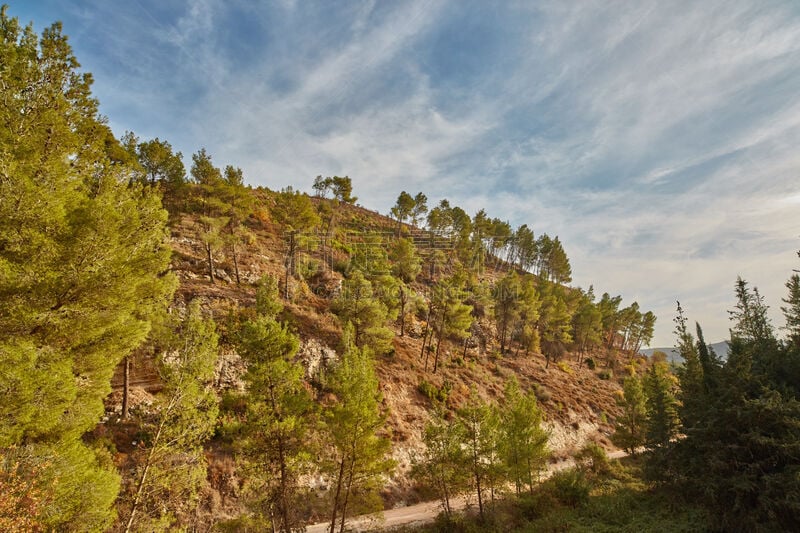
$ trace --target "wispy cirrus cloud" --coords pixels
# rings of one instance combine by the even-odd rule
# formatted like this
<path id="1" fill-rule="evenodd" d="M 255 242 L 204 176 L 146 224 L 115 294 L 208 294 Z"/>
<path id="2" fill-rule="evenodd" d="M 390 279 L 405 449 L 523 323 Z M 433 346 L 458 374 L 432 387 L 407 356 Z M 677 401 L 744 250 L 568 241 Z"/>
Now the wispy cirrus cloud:
<path id="1" fill-rule="evenodd" d="M 167 138 L 187 156 L 204 145 L 219 164 L 239 164 L 252 184 L 309 187 L 315 175 L 350 174 L 363 204 L 387 212 L 400 190 L 424 191 L 434 202 L 443 196 L 473 212 L 485 207 L 490 214 L 561 237 L 572 260 L 576 283 L 620 294 L 659 314 L 656 344 L 670 344 L 675 299 L 680 299 L 691 316 L 704 323 L 709 340 L 725 337 L 734 278 L 738 273 L 760 286 L 777 311 L 784 281 L 796 263 L 800 218 L 797 214 L 800 118 L 800 6 L 789 1 L 627 2 L 528 2 L 496 4 L 445 0 L 332 4 L 320 2 L 229 3 L 137 0 L 123 5 L 94 1 L 66 4 L 52 0 L 21 8 L 21 18 L 43 24 L 60 17 L 82 63 L 97 79 L 95 91 L 115 130 Z"/>

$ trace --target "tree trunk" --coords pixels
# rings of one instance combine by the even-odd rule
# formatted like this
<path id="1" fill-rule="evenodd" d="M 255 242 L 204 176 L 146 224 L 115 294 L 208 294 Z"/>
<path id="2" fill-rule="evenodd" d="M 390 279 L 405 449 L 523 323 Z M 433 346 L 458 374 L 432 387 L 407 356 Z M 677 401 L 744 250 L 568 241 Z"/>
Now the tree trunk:
<path id="1" fill-rule="evenodd" d="M 125 533 L 130 533 L 138 508 L 140 504 L 150 467 L 152 463 L 155 451 L 158 445 L 168 416 L 175 404 L 177 398 L 173 396 L 164 413 L 161 420 L 147 457 L 142 475 L 137 486 L 137 490 L 133 501 L 130 515 L 126 524 Z"/>
<path id="2" fill-rule="evenodd" d="M 286 270 L 284 286 L 284 298 L 288 300 L 289 298 L 289 277 L 294 276 L 295 270 L 294 262 L 295 246 L 296 248 L 295 239 L 295 232 L 291 231 L 289 235 L 289 245 L 288 256 L 286 262 Z"/>
<path id="3" fill-rule="evenodd" d="M 482 490 L 481 481 L 481 476 L 479 470 L 481 468 L 479 460 L 477 457 L 477 451 L 473 451 L 473 466 L 475 470 L 475 475 L 477 496 L 479 508 L 479 514 L 482 519 L 484 515 L 483 510 Z M 477 444 L 475 441 L 472 445 L 476 447 L 475 450 L 477 450 Z"/>
<path id="4" fill-rule="evenodd" d="M 433 373 L 436 373 L 438 366 L 438 362 L 441 344 L 444 333 L 444 327 L 446 311 L 446 307 L 442 311 L 442 317 L 440 323 L 439 332 L 435 354 Z"/>
<path id="5" fill-rule="evenodd" d="M 124 420 L 128 418 L 129 410 L 130 378 L 130 369 L 131 365 L 130 360 L 130 355 L 127 355 L 124 360 L 123 388 L 122 409 L 122 419 Z"/>
<path id="6" fill-rule="evenodd" d="M 334 496 L 332 513 L 331 522 L 329 530 L 329 533 L 335 533 L 335 527 L 337 515 L 340 494 L 341 492 L 341 487 L 344 475 L 345 461 L 344 457 L 342 457 L 339 472 L 337 478 L 337 484 L 336 491 Z"/>
<path id="7" fill-rule="evenodd" d="M 234 265 L 234 269 L 237 286 L 241 284 L 240 277 L 238 262 L 238 256 L 235 244 L 232 244 L 232 254 Z"/>
<path id="8" fill-rule="evenodd" d="M 277 439 L 278 449 L 278 455 L 280 466 L 278 513 L 283 526 L 278 528 L 282 531 L 291 531 L 289 518 L 288 489 L 287 461 L 285 455 L 283 435 L 279 435 Z M 277 402 L 274 393 L 274 386 L 269 386 L 271 408 L 275 413 L 279 413 Z M 283 417 L 279 414 L 277 417 L 279 423 L 283 423 Z"/>
<path id="9" fill-rule="evenodd" d="M 399 289 L 400 313 L 400 336 L 402 337 L 404 336 L 405 314 L 406 296 L 404 290 L 402 286 L 400 286 Z"/>
<path id="10" fill-rule="evenodd" d="M 206 247 L 208 267 L 210 280 L 212 284 L 215 283 L 215 278 L 213 268 L 213 262 L 211 244 L 206 242 L 205 248 Z"/>
<path id="11" fill-rule="evenodd" d="M 440 332 L 439 336 L 438 336 L 436 348 L 434 361 L 433 372 L 435 374 L 437 370 L 440 351 L 440 348 L 442 340 L 442 333 Z"/>
<path id="12" fill-rule="evenodd" d="M 341 518 L 341 522 L 340 533 L 344 533 L 344 531 L 346 520 L 346 511 L 348 503 L 349 498 L 349 494 L 351 489 L 354 472 L 355 461 L 355 457 L 351 456 L 350 466 L 349 470 L 348 479 L 345 488 L 345 494 L 343 503 L 342 507 Z"/>

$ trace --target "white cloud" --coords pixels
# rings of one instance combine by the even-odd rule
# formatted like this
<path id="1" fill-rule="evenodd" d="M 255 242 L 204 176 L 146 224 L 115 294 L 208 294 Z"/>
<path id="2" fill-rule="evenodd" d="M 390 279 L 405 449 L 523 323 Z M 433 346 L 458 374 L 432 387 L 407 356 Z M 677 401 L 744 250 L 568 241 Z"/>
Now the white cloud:
<path id="1" fill-rule="evenodd" d="M 108 10 L 85 14 L 87 28 L 99 27 L 108 41 L 109 64 L 97 91 L 116 128 L 168 139 L 186 155 L 205 145 L 218 163 L 240 165 L 254 184 L 308 188 L 316 174 L 350 174 L 363 204 L 386 211 L 400 190 L 425 191 L 432 203 L 446 196 L 472 213 L 483 207 L 492 215 L 560 236 L 573 262 L 576 282 L 636 300 L 659 315 L 656 344 L 670 344 L 674 299 L 681 299 L 691 317 L 706 325 L 707 339 L 716 341 L 727 333 L 727 314 L 737 273 L 757 284 L 777 312 L 784 279 L 796 264 L 800 157 L 795 140 L 800 136 L 800 18 L 791 5 L 753 0 L 693 2 L 539 2 L 512 6 L 471 5 L 488 20 L 504 10 L 506 19 L 525 29 L 515 38 L 510 31 L 501 33 L 503 68 L 485 64 L 485 74 L 459 86 L 459 72 L 449 73 L 446 80 L 430 60 L 428 46 L 445 46 L 447 37 L 439 34 L 450 18 L 467 8 L 461 2 L 364 3 L 327 12 L 330 20 L 311 20 L 311 7 L 288 1 L 278 15 L 268 10 L 250 9 L 268 37 L 269 48 L 253 48 L 245 67 L 230 63 L 219 26 L 227 7 L 209 1 L 180 5 L 181 15 L 171 24 L 141 3 L 129 10 Z M 476 36 L 475 48 L 450 53 L 478 53 L 484 44 Z M 92 16 L 109 19 L 108 24 L 87 24 Z"/>

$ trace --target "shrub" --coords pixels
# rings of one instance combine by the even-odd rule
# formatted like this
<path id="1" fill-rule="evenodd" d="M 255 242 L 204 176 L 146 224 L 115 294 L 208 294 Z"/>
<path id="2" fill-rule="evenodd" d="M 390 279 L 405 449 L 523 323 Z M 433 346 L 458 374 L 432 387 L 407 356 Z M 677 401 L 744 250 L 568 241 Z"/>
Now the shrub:
<path id="1" fill-rule="evenodd" d="M 599 379 L 604 380 L 609 380 L 613 378 L 613 371 L 609 369 L 605 369 L 607 370 L 601 370 L 598 374 Z"/>
<path id="2" fill-rule="evenodd" d="M 613 473 L 613 469 L 605 450 L 595 443 L 587 443 L 578 453 L 575 457 L 576 461 L 580 466 L 581 470 L 589 474 L 593 477 L 608 477 Z"/>
<path id="3" fill-rule="evenodd" d="M 593 358 L 587 358 L 585 361 L 587 368 L 591 370 L 595 370 L 596 366 L 596 363 Z"/>
<path id="4" fill-rule="evenodd" d="M 569 469 L 554 474 L 548 483 L 550 490 L 557 501 L 563 505 L 575 508 L 583 505 L 588 501 L 591 487 L 583 471 L 576 469 Z"/>
<path id="5" fill-rule="evenodd" d="M 565 361 L 560 361 L 557 363 L 557 367 L 562 371 L 568 374 L 572 375 L 574 372 L 570 365 Z"/>
<path id="6" fill-rule="evenodd" d="M 419 392 L 432 401 L 436 402 L 445 403 L 449 396 L 452 387 L 450 383 L 446 381 L 440 389 L 426 380 L 422 380 L 418 386 Z"/>

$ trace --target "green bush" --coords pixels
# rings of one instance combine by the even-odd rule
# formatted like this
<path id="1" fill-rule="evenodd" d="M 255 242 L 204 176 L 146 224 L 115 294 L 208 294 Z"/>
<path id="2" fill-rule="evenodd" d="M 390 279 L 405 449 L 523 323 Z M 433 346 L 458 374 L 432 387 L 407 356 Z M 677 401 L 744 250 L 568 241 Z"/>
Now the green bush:
<path id="1" fill-rule="evenodd" d="M 544 490 L 538 490 L 531 494 L 523 494 L 516 500 L 516 507 L 520 517 L 526 520 L 536 520 L 546 515 L 559 505 L 552 491 Z"/>
<path id="2" fill-rule="evenodd" d="M 595 370 L 596 366 L 596 363 L 593 358 L 587 358 L 585 361 L 587 368 L 591 370 Z"/>
<path id="3" fill-rule="evenodd" d="M 452 386 L 449 382 L 445 382 L 440 389 L 423 378 L 418 387 L 419 392 L 432 401 L 436 402 L 445 403 L 449 396 Z"/>
<path id="4" fill-rule="evenodd" d="M 582 470 L 575 469 L 570 469 L 555 473 L 547 483 L 549 489 L 556 500 L 563 505 L 575 508 L 583 505 L 588 501 L 591 488 L 590 484 Z"/>

